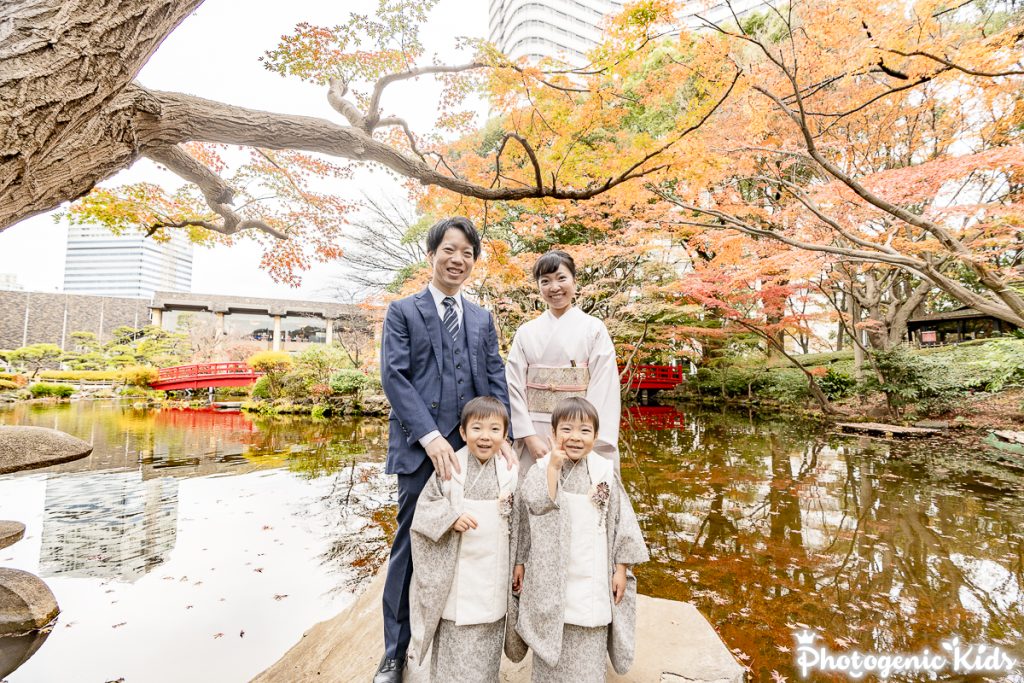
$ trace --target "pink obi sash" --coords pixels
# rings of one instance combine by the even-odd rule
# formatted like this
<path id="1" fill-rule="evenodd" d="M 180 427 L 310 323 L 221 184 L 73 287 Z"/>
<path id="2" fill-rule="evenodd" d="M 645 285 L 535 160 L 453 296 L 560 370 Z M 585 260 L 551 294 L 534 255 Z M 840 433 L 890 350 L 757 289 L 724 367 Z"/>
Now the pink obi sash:
<path id="1" fill-rule="evenodd" d="M 527 407 L 529 412 L 550 414 L 559 401 L 570 396 L 585 397 L 590 379 L 588 363 L 584 361 L 574 367 L 534 365 L 527 366 Z"/>

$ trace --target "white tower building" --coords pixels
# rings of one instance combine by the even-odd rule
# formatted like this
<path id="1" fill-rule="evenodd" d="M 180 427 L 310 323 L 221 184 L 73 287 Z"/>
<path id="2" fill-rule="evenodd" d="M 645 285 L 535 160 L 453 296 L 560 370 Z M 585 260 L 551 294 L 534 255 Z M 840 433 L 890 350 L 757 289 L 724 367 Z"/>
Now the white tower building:
<path id="1" fill-rule="evenodd" d="M 620 0 L 490 0 L 489 25 L 489 40 L 513 60 L 523 57 L 533 60 L 545 57 L 558 57 L 574 67 L 587 64 L 586 53 L 599 43 L 605 17 L 620 12 L 624 3 Z"/>
<path id="2" fill-rule="evenodd" d="M 172 236 L 169 241 L 159 242 L 138 232 L 115 235 L 102 226 L 72 225 L 69 229 L 65 265 L 64 292 L 71 293 L 150 299 L 155 291 L 190 292 L 191 286 L 193 247 L 187 236 L 179 231 L 171 231 Z"/>

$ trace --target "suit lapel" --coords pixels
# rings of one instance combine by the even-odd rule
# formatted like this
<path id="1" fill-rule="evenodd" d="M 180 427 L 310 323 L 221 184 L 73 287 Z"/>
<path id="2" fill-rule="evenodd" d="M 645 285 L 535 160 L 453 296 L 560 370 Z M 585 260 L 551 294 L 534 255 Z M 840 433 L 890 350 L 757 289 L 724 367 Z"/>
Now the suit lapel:
<path id="1" fill-rule="evenodd" d="M 416 296 L 416 304 L 424 321 L 426 327 L 430 338 L 430 342 L 433 350 L 439 373 L 443 371 L 442 358 L 442 353 L 441 326 L 434 300 L 430 294 L 429 290 L 425 290 Z"/>

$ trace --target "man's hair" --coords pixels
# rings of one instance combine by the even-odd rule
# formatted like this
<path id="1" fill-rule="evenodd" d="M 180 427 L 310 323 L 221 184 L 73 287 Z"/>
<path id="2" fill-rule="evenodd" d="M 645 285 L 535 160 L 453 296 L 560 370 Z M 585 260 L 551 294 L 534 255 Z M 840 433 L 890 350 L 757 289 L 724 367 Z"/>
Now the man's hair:
<path id="1" fill-rule="evenodd" d="M 559 424 L 563 421 L 573 419 L 591 423 L 596 433 L 599 429 L 599 416 L 596 408 L 586 399 L 579 397 L 570 397 L 561 400 L 556 405 L 551 415 L 552 430 L 557 430 Z"/>
<path id="2" fill-rule="evenodd" d="M 434 224 L 428 231 L 426 241 L 426 253 L 435 253 L 443 240 L 445 233 L 450 229 L 456 229 L 462 232 L 472 246 L 475 260 L 479 258 L 481 251 L 481 241 L 479 235 L 472 223 L 468 218 L 456 216 L 441 220 Z"/>
<path id="3" fill-rule="evenodd" d="M 461 414 L 460 425 L 464 431 L 470 420 L 489 417 L 500 417 L 502 421 L 505 433 L 507 434 L 509 426 L 509 414 L 504 404 L 499 400 L 489 396 L 481 396 L 470 400 L 464 407 Z"/>
<path id="4" fill-rule="evenodd" d="M 576 273 L 576 267 L 573 259 L 567 252 L 560 250 L 551 250 L 546 253 L 537 259 L 533 267 L 532 273 L 535 281 L 540 279 L 540 277 L 556 272 L 561 265 L 565 265 L 575 279 Z"/>

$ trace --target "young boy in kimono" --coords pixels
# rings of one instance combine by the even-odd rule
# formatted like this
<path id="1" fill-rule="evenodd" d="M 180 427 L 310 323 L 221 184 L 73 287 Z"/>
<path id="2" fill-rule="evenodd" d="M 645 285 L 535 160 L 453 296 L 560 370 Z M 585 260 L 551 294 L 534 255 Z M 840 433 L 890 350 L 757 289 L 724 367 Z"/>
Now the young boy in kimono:
<path id="1" fill-rule="evenodd" d="M 599 428 L 599 413 L 586 399 L 575 397 L 561 400 L 552 411 L 554 449 L 529 470 L 519 491 L 525 511 L 513 580 L 513 590 L 520 593 L 517 632 L 533 652 L 533 683 L 600 683 L 605 681 L 608 657 L 617 673 L 625 674 L 632 664 L 635 648 L 636 580 L 628 567 L 650 559 L 633 509 L 612 462 L 592 451 Z"/>
<path id="2" fill-rule="evenodd" d="M 512 601 L 511 574 L 518 519 L 515 502 L 518 467 L 509 468 L 505 460 L 495 457 L 506 437 L 510 417 L 503 403 L 491 397 L 477 397 L 466 404 L 461 415 L 460 430 L 466 445 L 456 453 L 460 468 L 447 482 L 435 474 L 428 481 L 419 497 L 411 528 L 413 572 L 410 600 L 411 646 L 409 660 L 419 667 L 427 650 L 432 650 L 430 680 L 439 682 L 492 683 L 498 680 L 501 653 L 506 634 L 506 614 Z M 513 631 L 510 642 L 519 642 Z"/>

